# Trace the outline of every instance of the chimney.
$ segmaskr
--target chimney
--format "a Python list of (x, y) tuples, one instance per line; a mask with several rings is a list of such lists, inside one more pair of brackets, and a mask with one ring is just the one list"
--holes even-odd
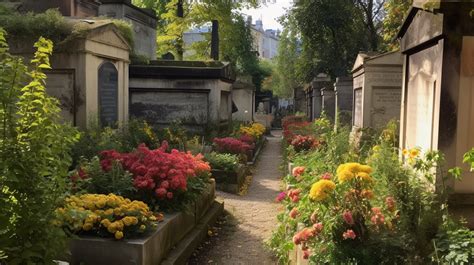
[(216, 61), (220, 60), (219, 59), (219, 25), (217, 20), (212, 20), (212, 24), (211, 41), (211, 58)]
[(248, 16), (247, 19), (247, 23), (250, 27), (252, 24), (252, 20), (253, 20), (252, 16)]

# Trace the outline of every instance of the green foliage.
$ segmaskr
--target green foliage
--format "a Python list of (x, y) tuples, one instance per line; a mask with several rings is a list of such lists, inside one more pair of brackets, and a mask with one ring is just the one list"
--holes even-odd
[(75, 193), (104, 194), (108, 194), (112, 193), (118, 195), (128, 198), (133, 198), (133, 195), (136, 190), (133, 185), (133, 181), (132, 174), (124, 170), (120, 163), (118, 161), (114, 161), (110, 171), (103, 171), (98, 157), (95, 157), (88, 161), (80, 161), (79, 169), (72, 174), (71, 180), (72, 188)]
[(49, 57), (52, 52), (53, 46), (51, 41), (42, 38), (34, 45), (37, 50), (31, 63), (33, 67), (31, 71), (27, 71), (21, 60), (8, 54), (8, 47), (5, 40), (5, 32), (1, 28), (0, 33), (0, 74), (1, 78), (0, 85), (0, 129), (1, 133), (0, 140), (0, 209), (2, 213), (0, 219), (0, 248), (7, 255), (7, 264), (48, 264), (63, 253), (65, 246), (65, 234), (61, 229), (53, 226), (51, 222), (54, 218), (54, 210), (59, 205), (66, 190), (66, 178), (71, 161), (69, 151), (71, 146), (77, 139), (77, 133), (73, 128), (59, 123), (59, 117), (60, 109), (58, 100), (45, 94), (46, 75), (42, 71), (50, 68)]
[[(471, 264), (473, 260), (473, 232), (456, 222), (449, 216), (447, 200), (450, 191), (448, 185), (454, 174), (459, 179), (461, 173), (460, 169), (445, 170), (443, 154), (433, 151), (420, 154), (418, 148), (403, 152), (405, 160), (400, 162), (397, 138), (398, 125), (392, 121), (380, 134), (373, 133), (360, 148), (349, 146), (349, 134), (346, 129), (333, 131), (332, 127), (317, 121), (316, 126), (327, 129), (316, 130), (319, 139), (324, 139), (324, 144), (311, 152), (294, 154), (290, 152), (289, 160), (296, 166), (304, 166), (304, 171), (298, 176), (289, 175), (284, 178), (287, 188), (287, 198), (283, 199), (284, 212), (278, 216), (279, 224), (268, 244), (284, 264), (288, 261), (288, 251), (294, 247), (294, 236), (304, 227), (311, 228), (315, 222), (322, 222), (324, 229), (316, 236), (311, 236), (305, 244), (311, 251), (310, 264), (428, 264), (433, 261), (439, 264)], [(373, 193), (367, 201), (353, 208), (351, 190), (345, 190), (347, 183), (336, 179), (336, 168), (346, 162), (357, 162), (370, 165), (372, 169), (370, 176), (374, 179), (371, 189)], [(315, 201), (308, 198), (311, 186), (328, 173), (336, 184), (335, 191), (326, 200)], [(372, 218), (364, 220), (359, 218), (371, 218), (365, 211), (374, 211), (370, 207), (380, 207), (385, 216), (382, 226), (374, 230)], [(365, 226), (348, 226), (340, 210), (351, 209), (356, 224), (366, 223)], [(344, 240), (341, 235), (349, 228), (355, 232), (356, 236), (354, 240)], [(296, 189), (300, 192), (297, 200), (290, 199), (290, 192)], [(294, 219), (288, 215), (296, 208), (299, 212)], [(389, 197), (393, 202), (391, 210), (387, 201)], [(361, 189), (356, 184), (354, 190)], [(313, 213), (317, 221), (313, 221)], [(363, 215), (354, 214), (358, 212)]]
[(68, 23), (58, 10), (54, 9), (50, 9), (43, 13), (32, 13), (20, 14), (13, 10), (7, 8), (0, 4), (0, 27), (2, 27), (8, 32), (10, 37), (22, 40), (27, 40), (32, 41), (36, 40), (41, 36), (50, 39), (55, 43), (59, 43), (72, 33), (72, 25)]
[(435, 252), (432, 256), (432, 261), (438, 264), (474, 264), (474, 232), (462, 225), (454, 222), (448, 222), (437, 236), (434, 242)]
[(470, 167), (470, 171), (474, 171), (474, 148), (464, 154), (463, 159), (463, 163), (468, 163), (468, 164)]
[(81, 132), (79, 140), (73, 147), (73, 155), (74, 165), (77, 165), (81, 159), (91, 159), (101, 152), (101, 151), (114, 149), (120, 152), (130, 152), (135, 149), (138, 145), (143, 143), (150, 148), (158, 148), (158, 139), (153, 130), (145, 121), (130, 119), (127, 124), (120, 126), (117, 130), (109, 127), (102, 128), (98, 123), (99, 122), (93, 120), (83, 132)]
[(303, 44), (302, 57), (300, 65), (301, 77), (304, 77), (304, 81), (310, 81), (318, 73), (327, 73), (332, 77), (347, 75), (352, 66), (354, 60), (360, 50), (369, 50), (368, 36), (366, 33), (366, 27), (363, 14), (358, 6), (352, 0), (324, 0), (318, 1), (302, 0), (297, 2), (291, 11), (301, 36), (301, 40)]
[(402, 25), (403, 21), (407, 15), (412, 3), (412, 0), (389, 0), (385, 3), (384, 7), (386, 15), (383, 21), (383, 28), (382, 35), (384, 43), (387, 47), (386, 49), (391, 51), (399, 49), (399, 45), (395, 38), (399, 31)]
[(224, 154), (213, 152), (210, 153), (205, 155), (205, 160), (209, 162), (212, 169), (216, 169), (226, 171), (236, 171), (238, 167), (239, 163), (239, 159), (238, 155), (228, 154)]
[(264, 88), (272, 91), (274, 95), (284, 98), (288, 98), (292, 96), (294, 88), (301, 85), (299, 73), (298, 69), (301, 58), (300, 57), (300, 41), (298, 37), (298, 32), (296, 26), (296, 22), (293, 16), (288, 16), (284, 22), (285, 26), (280, 36), (280, 40), (278, 48), (278, 56), (274, 59), (275, 61), (274, 65), (272, 65), (272, 74), (264, 82)]

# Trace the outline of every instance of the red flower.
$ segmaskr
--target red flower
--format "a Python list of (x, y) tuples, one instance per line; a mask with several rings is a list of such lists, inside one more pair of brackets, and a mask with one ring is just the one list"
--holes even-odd
[(354, 231), (350, 229), (348, 230), (347, 231), (343, 233), (343, 239), (345, 240), (350, 238), (351, 239), (355, 239), (356, 237), (356, 235)]
[(292, 174), (295, 177), (300, 177), (305, 171), (305, 167), (301, 166), (298, 166), (294, 168), (293, 167)]
[(350, 211), (346, 210), (343, 214), (343, 218), (346, 223), (350, 225), (354, 225), (354, 222), (352, 214)]

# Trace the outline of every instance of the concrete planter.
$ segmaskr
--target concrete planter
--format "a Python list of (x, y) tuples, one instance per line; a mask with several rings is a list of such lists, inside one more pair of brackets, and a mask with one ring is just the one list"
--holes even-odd
[(247, 165), (253, 165), (255, 164), (258, 157), (265, 144), (266, 140), (266, 137), (264, 137), (256, 143), (256, 147), (254, 150), (253, 155), (250, 159), (249, 157), (248, 160)]
[(119, 241), (95, 237), (81, 237), (70, 240), (70, 250), (71, 254), (70, 263), (74, 265), (85, 264), (104, 265), (108, 264), (125, 265), (143, 265), (160, 264), (167, 256), (172, 248), (174, 248), (184, 238), (193, 231), (213, 205), (215, 196), (215, 182), (212, 180), (208, 187), (194, 203), (189, 204), (185, 210), (181, 212), (165, 215), (164, 221), (159, 223), (156, 230), (152, 233), (144, 238)]
[(219, 190), (231, 193), (238, 194), (244, 183), (247, 171), (247, 167), (243, 165), (239, 165), (236, 171), (227, 171), (215, 169), (214, 168), (211, 172), (216, 181), (216, 186)]

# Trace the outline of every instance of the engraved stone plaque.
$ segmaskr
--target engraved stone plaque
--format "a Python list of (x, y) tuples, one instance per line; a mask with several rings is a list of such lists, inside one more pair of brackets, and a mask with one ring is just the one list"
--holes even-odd
[(360, 88), (354, 90), (354, 126), (361, 127), (362, 127), (362, 89)]
[(371, 125), (375, 128), (379, 128), (385, 126), (390, 120), (394, 119), (399, 120), (400, 115), (401, 99), (401, 87), (373, 87), (372, 92)]
[(110, 62), (106, 62), (99, 68), (98, 75), (98, 83), (99, 105), (99, 110), (100, 122), (102, 126), (115, 126), (118, 120), (118, 72), (114, 65)]

